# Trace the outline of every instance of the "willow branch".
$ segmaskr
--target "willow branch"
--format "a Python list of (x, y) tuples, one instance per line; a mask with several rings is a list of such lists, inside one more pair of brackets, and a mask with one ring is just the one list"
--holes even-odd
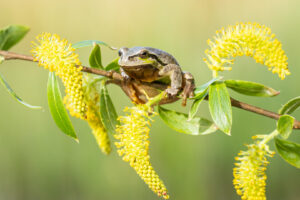
[[(262, 108), (258, 107), (242, 102), (239, 101), (235, 99), (231, 98), (231, 105), (238, 108), (255, 113), (263, 116), (277, 120), (279, 119), (281, 115), (278, 114), (268, 110), (266, 110)], [(296, 120), (295, 119), (293, 128), (296, 129), (300, 129), (300, 122)]]
[[(122, 80), (122, 76), (119, 74), (115, 72), (111, 71), (100, 70), (83, 66), (82, 67), (82, 71), (85, 72), (94, 74), (103, 76), (116, 80)], [(0, 55), (4, 57), (5, 60), (23, 60), (35, 62), (33, 57), (28, 55), (25, 55), (17, 53), (6, 51), (4, 51), (0, 50)]]
[[(231, 103), (233, 107), (235, 107), (264, 116), (270, 118), (277, 120), (282, 116), (278, 114), (271, 111), (267, 110), (239, 101), (235, 99), (231, 98)], [(97, 69), (91, 68), (84, 66), (80, 66), (82, 67), (82, 71), (85, 72), (103, 76), (110, 78), (112, 83), (116, 83), (117, 85), (121, 85), (119, 82), (123, 80), (122, 76), (118, 73), (114, 71), (108, 71)], [(0, 49), (0, 55), (4, 57), (5, 60), (23, 60), (35, 62), (32, 56), (25, 55), (7, 51), (1, 51)], [(166, 84), (150, 83), (146, 83), (146, 85), (153, 86), (151, 87), (162, 89), (166, 88)], [(293, 128), (296, 129), (300, 129), (300, 122), (296, 120), (295, 119)], [(208, 100), (208, 98), (205, 99)]]

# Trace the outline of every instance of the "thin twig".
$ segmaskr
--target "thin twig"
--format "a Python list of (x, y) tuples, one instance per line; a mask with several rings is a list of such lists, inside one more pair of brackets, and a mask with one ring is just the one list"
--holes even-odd
[[(277, 120), (279, 119), (281, 115), (278, 114), (264, 109), (262, 108), (257, 107), (243, 102), (241, 102), (235, 99), (231, 98), (231, 102), (232, 106), (248, 111), (261, 115)], [(295, 119), (293, 128), (296, 129), (300, 129), (300, 122), (296, 120)]]
[[(232, 106), (261, 115), (263, 116), (277, 120), (279, 119), (280, 115), (271, 111), (266, 110), (237, 100), (232, 98), (231, 97), (231, 102)], [(91, 68), (84, 66), (80, 66), (82, 67), (82, 71), (85, 72), (103, 76), (107, 77), (118, 82), (123, 80), (122, 76), (118, 73), (114, 71), (108, 71), (97, 69)], [(7, 51), (1, 51), (0, 49), (0, 55), (4, 57), (6, 61), (7, 60), (22, 60), (31, 61), (35, 62), (32, 56), (25, 55)], [(153, 87), (158, 88), (164, 88), (167, 86), (162, 83), (162, 84), (155, 83), (154, 82)], [(295, 119), (293, 128), (296, 129), (300, 129), (300, 122), (296, 120)], [(152, 85), (151, 83), (147, 83), (147, 84)], [(208, 99), (207, 97), (206, 100)]]

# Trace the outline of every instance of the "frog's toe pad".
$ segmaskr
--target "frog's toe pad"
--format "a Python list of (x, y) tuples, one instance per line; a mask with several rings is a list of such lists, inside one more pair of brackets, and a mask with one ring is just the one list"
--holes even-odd
[(178, 94), (179, 90), (180, 89), (174, 88), (168, 88), (167, 90), (166, 88), (166, 93), (170, 96), (176, 96)]

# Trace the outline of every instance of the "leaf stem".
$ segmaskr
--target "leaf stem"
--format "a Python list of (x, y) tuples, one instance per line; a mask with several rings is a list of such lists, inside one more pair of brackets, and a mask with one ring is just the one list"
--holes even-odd
[(218, 76), (218, 71), (217, 70), (213, 70), (213, 78), (217, 78)]
[(260, 143), (260, 145), (265, 144), (267, 143), (279, 134), (280, 133), (276, 130), (274, 130), (274, 131), (264, 137), (264, 138)]

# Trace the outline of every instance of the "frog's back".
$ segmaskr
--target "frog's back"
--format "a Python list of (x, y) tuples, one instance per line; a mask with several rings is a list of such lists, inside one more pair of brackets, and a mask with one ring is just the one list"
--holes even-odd
[(137, 51), (139, 49), (146, 49), (150, 54), (158, 56), (158, 57), (165, 65), (170, 64), (174, 64), (179, 65), (176, 59), (170, 54), (162, 50), (150, 47), (132, 47), (137, 49), (134, 50)]

